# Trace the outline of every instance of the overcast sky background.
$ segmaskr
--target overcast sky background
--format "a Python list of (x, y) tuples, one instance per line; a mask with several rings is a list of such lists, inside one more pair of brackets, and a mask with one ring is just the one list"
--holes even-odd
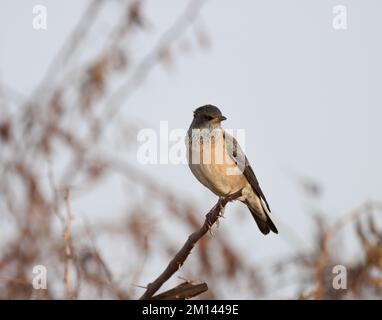
[[(217, 105), (228, 119), (224, 124), (226, 128), (246, 130), (246, 153), (273, 210), (273, 219), (281, 232), (279, 236), (263, 237), (249, 216), (241, 219), (232, 229), (225, 219), (221, 233), (239, 229), (244, 250), (250, 250), (249, 243), (258, 243), (255, 256), (270, 256), (289, 250), (290, 233), (282, 231), (291, 229), (300, 237), (297, 245), (306, 246), (312, 229), (306, 203), (296, 180), (300, 176), (309, 176), (323, 187), (323, 197), (315, 204), (329, 215), (332, 221), (367, 200), (380, 200), (382, 187), (382, 125), (382, 65), (381, 20), (382, 4), (380, 0), (349, 1), (309, 0), (264, 0), (248, 1), (210, 0), (203, 8), (200, 21), (208, 33), (211, 43), (208, 49), (197, 48), (191, 31), (187, 35), (192, 50), (179, 56), (169, 71), (158, 65), (146, 82), (123, 107), (123, 113), (133, 120), (159, 131), (159, 121), (168, 119), (170, 128), (189, 128), (194, 108), (209, 103)], [(80, 18), (87, 1), (59, 1), (1, 0), (0, 5), (0, 80), (25, 95), (31, 93), (66, 37)], [(207, 211), (216, 200), (214, 195), (200, 185), (184, 165), (151, 165), (144, 168), (168, 186), (191, 198)], [(136, 47), (144, 54), (149, 50), (154, 41), (184, 9), (186, 1), (151, 1), (145, 5), (147, 18), (151, 21), (150, 42)], [(48, 7), (48, 30), (39, 32), (32, 29), (32, 8), (37, 3)], [(332, 26), (334, 5), (342, 4), (347, 7), (348, 29), (343, 31), (334, 30)], [(113, 191), (112, 187), (108, 198), (94, 196), (88, 204), (101, 212), (109, 206)], [(234, 204), (225, 211), (230, 216), (241, 206)]]

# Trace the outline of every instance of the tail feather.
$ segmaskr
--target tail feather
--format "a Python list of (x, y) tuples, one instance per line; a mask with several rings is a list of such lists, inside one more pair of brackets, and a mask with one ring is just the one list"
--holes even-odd
[(266, 216), (266, 220), (263, 220), (260, 215), (259, 213), (258, 213), (252, 208), (247, 204), (248, 207), (255, 221), (261, 232), (265, 235), (269, 233), (271, 231), (277, 234), (278, 234), (278, 231), (275, 225), (272, 221), (267, 212), (265, 210), (264, 212)]

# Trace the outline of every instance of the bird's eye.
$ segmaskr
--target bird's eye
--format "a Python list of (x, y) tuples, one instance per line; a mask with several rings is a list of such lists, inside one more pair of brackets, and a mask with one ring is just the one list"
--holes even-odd
[(206, 114), (205, 119), (209, 121), (213, 120), (213, 117), (208, 115), (207, 116)]

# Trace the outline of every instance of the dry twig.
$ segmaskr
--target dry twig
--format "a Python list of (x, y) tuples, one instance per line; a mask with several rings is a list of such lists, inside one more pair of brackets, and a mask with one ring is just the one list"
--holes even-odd
[(228, 202), (236, 199), (241, 196), (241, 190), (225, 198), (220, 199), (217, 203), (209, 212), (206, 216), (205, 221), (203, 225), (200, 229), (189, 236), (186, 242), (171, 261), (166, 268), (158, 278), (147, 286), (147, 291), (139, 298), (142, 300), (150, 299), (159, 289), (183, 264), (187, 258), (194, 246), (211, 228), (217, 221), (221, 215), (221, 211), (225, 206)]
[(189, 299), (198, 295), (208, 290), (208, 287), (206, 283), (196, 284), (192, 284), (187, 281), (183, 283), (182, 283), (174, 288), (157, 295), (152, 297), (151, 300), (182, 300)]

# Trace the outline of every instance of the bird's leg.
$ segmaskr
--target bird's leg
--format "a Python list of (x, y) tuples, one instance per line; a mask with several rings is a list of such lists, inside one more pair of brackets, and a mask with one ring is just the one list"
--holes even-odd
[(219, 200), (219, 208), (220, 212), (219, 217), (224, 218), (225, 218), (224, 214), (225, 212), (225, 207), (222, 202), (223, 202), (223, 199), (225, 198), (220, 197)]
[(219, 217), (224, 218), (226, 217), (224, 215), (225, 211), (225, 205), (223, 205), (223, 201), (228, 202), (230, 202), (236, 199), (241, 196), (241, 194), (242, 190), (239, 190), (239, 191), (233, 194), (228, 195), (224, 197), (219, 197), (219, 202), (218, 202), (220, 209), (220, 213)]
[(232, 194), (230, 194), (224, 197), (220, 198), (219, 204), (220, 204), (221, 217), (225, 218), (224, 217), (225, 206), (223, 206), (223, 202), (224, 200), (226, 204), (227, 203), (233, 201), (241, 197), (242, 195), (242, 189), (240, 189), (240, 190)]
[(224, 215), (225, 209), (225, 205), (224, 207), (223, 202), (224, 198), (223, 197), (219, 197), (218, 203), (219, 209), (219, 213), (218, 217), (216, 221), (217, 227), (219, 227), (220, 223), (219, 217), (220, 218), (225, 218)]
[[(240, 197), (241, 195), (242, 190), (239, 190), (239, 191), (233, 194), (229, 195), (225, 197), (219, 197), (218, 203), (206, 214), (206, 221), (207, 227), (209, 231), (212, 236), (214, 235), (212, 232), (213, 221), (215, 221), (218, 227), (219, 225), (219, 218), (224, 218), (225, 205), (222, 203), (226, 203), (234, 200)], [(217, 214), (217, 218), (218, 219), (214, 219), (214, 214)], [(219, 210), (218, 214), (216, 211), (216, 210)]]
[(213, 235), (214, 237), (213, 231), (212, 233), (212, 228), (213, 224), (212, 221), (213, 212), (217, 209), (217, 205), (216, 205), (206, 214), (206, 218), (208, 230), (212, 237)]

